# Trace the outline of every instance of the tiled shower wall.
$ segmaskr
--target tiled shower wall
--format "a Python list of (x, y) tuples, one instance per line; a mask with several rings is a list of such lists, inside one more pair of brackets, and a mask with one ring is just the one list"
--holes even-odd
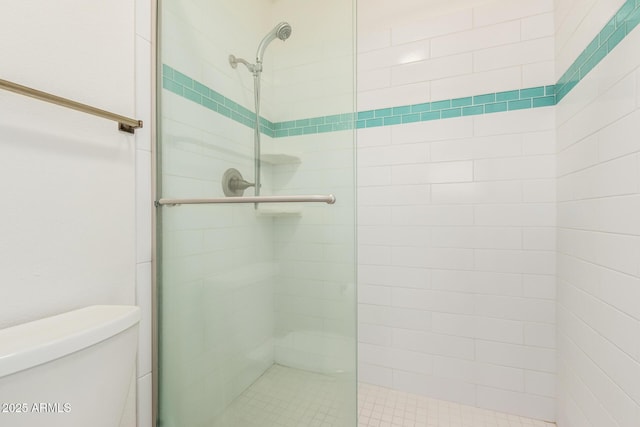
[[(362, 381), (454, 401), (549, 420), (555, 417), (555, 107), (543, 107), (414, 123), (358, 129), (359, 240), (359, 374)], [(467, 2), (465, 8), (431, 10), (429, 6), (414, 6), (399, 15), (397, 9), (359, 15), (358, 111), (485, 95), (482, 99), (500, 99), (494, 93), (555, 84), (553, 60), (554, 33), (553, 1), (501, 1), (497, 2)]]
[[(342, 372), (343, 389), (350, 390), (355, 384), (355, 283), (355, 170), (352, 122), (340, 131), (313, 134), (293, 134), (272, 140), (277, 153), (296, 156), (299, 162), (273, 165), (268, 177), (273, 194), (335, 194), (337, 201), (335, 205), (307, 204), (298, 205), (299, 215), (277, 215), (273, 216), (274, 236), (274, 255), (280, 265), (275, 287), (275, 362), (283, 365), (331, 374)], [(286, 20), (292, 25), (291, 39), (270, 46), (264, 58), (273, 68), (273, 91), (265, 93), (264, 102), (271, 105), (269, 119), (280, 123), (293, 120), (338, 113), (352, 113), (354, 109), (353, 1), (330, 0), (315, 4), (293, 0), (273, 2), (271, 23)]]
[[(390, 10), (360, 1), (359, 141), (360, 335), (360, 379), (395, 388), (544, 419), (555, 419), (555, 363), (559, 360), (559, 425), (634, 425), (638, 418), (638, 317), (637, 308), (639, 247), (636, 227), (639, 162), (635, 135), (639, 101), (637, 43), (638, 2), (557, 1), (552, 2), (460, 1), (434, 8), (399, 2)], [(308, 117), (332, 113), (323, 102), (306, 103), (290, 98)], [(558, 264), (559, 356), (556, 360), (556, 260)], [(289, 183), (292, 169), (284, 168), (270, 175), (274, 182)], [(322, 145), (324, 136), (300, 138), (299, 144)], [(555, 83), (558, 107), (544, 99)], [(271, 112), (276, 121), (297, 119), (275, 110)], [(295, 247), (282, 247), (305, 266)], [(295, 137), (277, 143), (299, 148)], [(294, 189), (324, 189), (294, 182)], [(335, 185), (332, 175), (322, 175), (322, 183)], [(303, 76), (304, 66), (290, 66)], [(314, 241), (303, 237), (299, 248)], [(272, 88), (279, 85), (276, 71)]]
[[(557, 105), (558, 182), (558, 425), (562, 427), (637, 426), (640, 419), (640, 141), (640, 56), (640, 31), (636, 28)], [(575, 57), (595, 40), (622, 28), (619, 24), (634, 7), (633, 1), (578, 1), (556, 0), (557, 76), (562, 75), (570, 65), (567, 57)], [(629, 22), (636, 23), (640, 16), (637, 8)]]
[[(162, 254), (159, 322), (161, 330), (160, 353), (160, 416), (163, 426), (202, 425), (221, 413), (225, 407), (273, 363), (273, 278), (275, 271), (272, 261), (270, 221), (256, 216), (252, 205), (200, 206), (162, 207)], [(162, 129), (159, 136), (162, 179), (161, 195), (166, 198), (223, 197), (221, 182), (224, 171), (231, 167), (238, 169), (246, 179), (253, 181), (253, 132), (250, 128), (167, 90), (162, 90)], [(254, 40), (261, 38), (259, 27), (261, 8), (239, 20), (246, 2), (219, 2), (215, 4), (173, 0), (163, 2), (163, 24), (161, 60), (184, 73), (178, 78), (196, 93), (190, 78), (216, 88), (224, 87), (226, 94), (243, 103), (252, 84), (250, 73), (240, 73), (229, 66), (228, 54), (239, 54), (255, 49)], [(229, 38), (224, 35), (236, 30), (239, 37)], [(217, 13), (216, 6), (226, 14)]]

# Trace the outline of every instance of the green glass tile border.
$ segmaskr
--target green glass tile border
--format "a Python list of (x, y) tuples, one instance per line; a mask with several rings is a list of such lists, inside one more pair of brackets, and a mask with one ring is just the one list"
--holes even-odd
[[(554, 86), (540, 86), (516, 90), (482, 94), (468, 97), (442, 100), (432, 102), (362, 111), (356, 113), (314, 117), (281, 122), (271, 122), (261, 117), (260, 122), (261, 132), (274, 138), (322, 133), (373, 127), (386, 126), (467, 116), (487, 114), (515, 110), (551, 106), (555, 105)], [(254, 113), (206, 86), (192, 79), (167, 65), (163, 65), (163, 88), (245, 125), (253, 128), (255, 121)]]
[(535, 108), (551, 106), (555, 105), (555, 86), (550, 85), (493, 93), (487, 93), (468, 97), (443, 100), (397, 107), (363, 111), (356, 113), (356, 128), (366, 128), (424, 121), (438, 120), (457, 117), (487, 114), (529, 108)]
[[(237, 122), (252, 128), (255, 126), (255, 113), (203, 84), (182, 73), (166, 64), (163, 64), (162, 71), (163, 88), (213, 111), (221, 114)], [(261, 116), (259, 121), (261, 133), (273, 137), (281, 137), (348, 130), (353, 129), (355, 114), (338, 114), (274, 123)], [(376, 111), (382, 122), (396, 122), (400, 123), (402, 119), (398, 119), (398, 113), (409, 112), (408, 108), (389, 108)]]
[(640, 0), (627, 0), (610, 19), (603, 28), (579, 55), (573, 63), (560, 78), (555, 86), (556, 103), (560, 102), (578, 83), (620, 43), (640, 22)]
[[(255, 128), (255, 113), (212, 89), (164, 63), (162, 69), (162, 80), (163, 88), (187, 99), (208, 109), (216, 112), (237, 122), (252, 128)], [(273, 137), (276, 137), (276, 124), (262, 117), (259, 119), (260, 129), (263, 134)]]
[[(542, 86), (469, 96), (465, 97), (363, 111), (353, 113), (307, 118), (275, 123), (261, 117), (260, 122), (261, 132), (272, 137), (284, 137), (402, 124), (451, 118), (553, 106), (558, 103), (640, 23), (640, 0), (627, 0), (586, 48), (580, 54), (555, 85)], [(163, 63), (162, 77), (163, 88), (245, 125), (253, 128), (255, 121), (254, 113), (199, 82)]]

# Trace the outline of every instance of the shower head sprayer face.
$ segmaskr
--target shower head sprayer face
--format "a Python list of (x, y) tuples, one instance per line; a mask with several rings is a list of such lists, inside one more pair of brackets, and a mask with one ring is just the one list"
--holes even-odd
[(256, 59), (257, 63), (261, 63), (266, 48), (270, 42), (277, 38), (283, 41), (289, 38), (292, 32), (292, 28), (290, 24), (286, 22), (282, 22), (277, 25), (264, 37), (259, 46), (256, 55)]
[(290, 37), (292, 30), (291, 25), (286, 22), (282, 22), (275, 27), (277, 37), (281, 40), (284, 41)]

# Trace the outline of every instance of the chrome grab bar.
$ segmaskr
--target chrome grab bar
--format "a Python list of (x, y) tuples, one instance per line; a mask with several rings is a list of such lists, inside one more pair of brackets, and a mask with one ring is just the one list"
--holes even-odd
[(119, 126), (119, 130), (133, 134), (137, 128), (143, 128), (143, 122), (139, 120), (133, 119), (103, 110), (84, 104), (24, 86), (6, 80), (0, 79), (0, 89), (6, 90), (23, 95), (79, 111), (89, 114), (118, 122)]
[(328, 195), (304, 195), (282, 196), (258, 196), (236, 197), (190, 199), (160, 199), (154, 203), (156, 207), (165, 206), (173, 206), (185, 204), (225, 204), (264, 203), (315, 202), (333, 204), (337, 201), (333, 194)]

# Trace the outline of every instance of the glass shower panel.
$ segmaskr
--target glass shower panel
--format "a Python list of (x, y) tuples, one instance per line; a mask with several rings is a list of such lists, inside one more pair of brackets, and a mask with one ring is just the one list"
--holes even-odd
[[(235, 69), (228, 62), (231, 54), (255, 65), (260, 58), (260, 195), (335, 195), (337, 203), (183, 204), (158, 207), (158, 425), (165, 427), (265, 427), (282, 425), (356, 427), (355, 157), (354, 142), (354, 4), (350, 1), (300, 2), (296, 0), (161, 0), (159, 10), (159, 74), (158, 199), (223, 198), (222, 177), (229, 168), (237, 169), (250, 183), (255, 183), (255, 74), (240, 63)], [(283, 41), (275, 37), (259, 56), (256, 47), (280, 21), (291, 24), (291, 35)], [(254, 196), (254, 188), (249, 186), (243, 196)]]

